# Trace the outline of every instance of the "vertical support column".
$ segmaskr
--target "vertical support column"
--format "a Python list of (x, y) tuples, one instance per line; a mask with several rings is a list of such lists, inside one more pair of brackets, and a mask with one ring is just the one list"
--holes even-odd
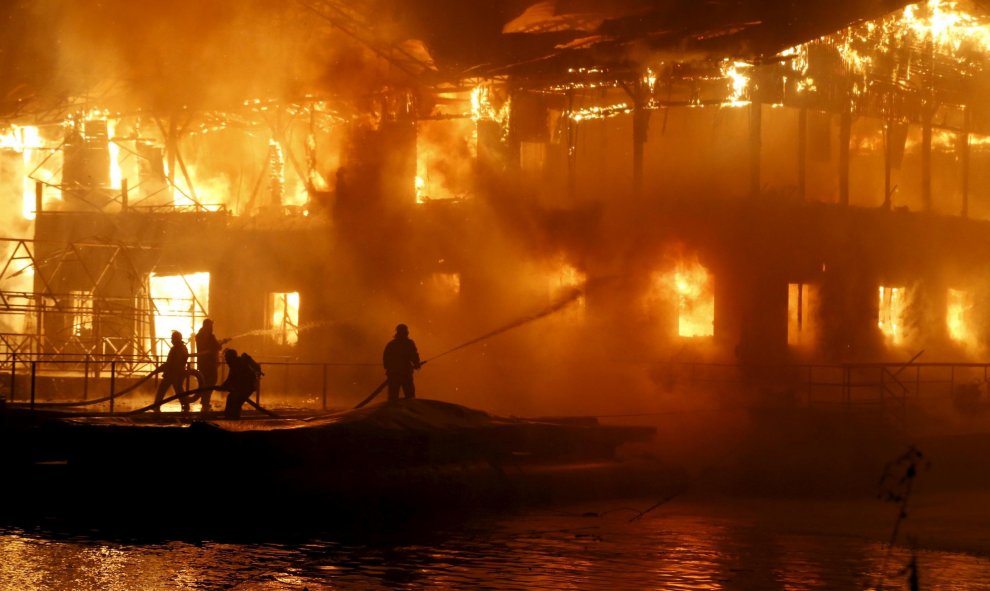
[(633, 196), (638, 198), (642, 195), (643, 175), (644, 145), (647, 139), (649, 112), (645, 109), (644, 86), (641, 79), (637, 79), (633, 87)]
[(963, 130), (959, 139), (959, 147), (961, 162), (961, 217), (968, 218), (970, 171), (970, 148), (971, 110), (968, 106), (964, 108), (964, 125)]
[(109, 411), (111, 415), (114, 414), (115, 399), (115, 395), (116, 361), (111, 361), (110, 384), (110, 390)]
[(750, 149), (750, 196), (755, 199), (760, 195), (761, 187), (761, 164), (762, 108), (760, 103), (754, 98), (750, 105), (750, 135), (749, 139)]
[(885, 117), (884, 124), (884, 197), (882, 207), (888, 211), (891, 207), (892, 194), (891, 177), (893, 146), (893, 127), (889, 112)]
[(90, 361), (90, 356), (87, 352), (84, 359), (84, 369), (83, 392), (83, 401), (88, 400), (89, 369)]
[(801, 200), (807, 200), (807, 108), (803, 107), (799, 110), (798, 131), (798, 148), (797, 153), (798, 163), (798, 193)]
[(327, 411), (327, 396), (328, 374), (328, 368), (325, 362), (322, 367), (322, 410)]
[(44, 184), (41, 181), (35, 181), (35, 211), (36, 215), (42, 214), (43, 209)]
[(11, 365), (10, 388), (10, 396), (9, 401), (12, 402), (15, 400), (16, 388), (16, 354), (12, 352), (11, 357)]
[(31, 361), (31, 374), (30, 397), (30, 408), (32, 411), (35, 409), (36, 389), (36, 383), (37, 361)]
[(843, 206), (849, 206), (849, 180), (851, 126), (852, 120), (848, 105), (840, 116), (839, 145), (839, 204)]
[(930, 35), (925, 44), (925, 50), (927, 55), (928, 77), (925, 92), (922, 98), (923, 102), (922, 109), (922, 147), (921, 194), (923, 211), (929, 212), (932, 210), (931, 161), (932, 123), (934, 107), (933, 85), (934, 81), (934, 44)]
[(174, 195), (175, 189), (175, 173), (177, 149), (176, 145), (178, 132), (177, 131), (177, 123), (174, 115), (170, 115), (169, 120), (169, 126), (165, 140), (166, 144), (168, 170), (167, 179), (170, 195)]
[(128, 182), (127, 178), (123, 178), (121, 182), (121, 211), (126, 212), (128, 208)]
[(573, 200), (576, 196), (576, 177), (577, 173), (576, 158), (577, 124), (573, 117), (574, 98), (572, 89), (567, 91), (567, 121), (566, 125), (567, 157), (567, 193), (570, 200)]
[(928, 103), (923, 109), (921, 158), (921, 190), (922, 206), (924, 211), (930, 212), (932, 209), (931, 165), (932, 143), (932, 117), (930, 105)]

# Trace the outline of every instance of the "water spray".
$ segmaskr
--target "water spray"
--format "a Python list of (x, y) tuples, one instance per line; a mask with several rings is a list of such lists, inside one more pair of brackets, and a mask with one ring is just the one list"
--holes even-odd
[[(563, 309), (583, 295), (583, 291), (576, 287), (571, 289), (549, 306), (537, 312), (527, 315), (480, 336), (465, 342), (421, 362), (421, 366), (459, 350), (494, 337), (503, 333), (535, 321), (555, 313)], [(387, 379), (363, 400), (353, 408), (357, 409), (363, 407), (373, 400), (388, 384)]]

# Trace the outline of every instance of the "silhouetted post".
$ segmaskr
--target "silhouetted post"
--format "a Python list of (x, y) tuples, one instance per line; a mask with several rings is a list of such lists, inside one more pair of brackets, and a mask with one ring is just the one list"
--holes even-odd
[(128, 178), (123, 178), (121, 182), (121, 211), (126, 212), (128, 208)]
[(798, 129), (798, 148), (797, 152), (798, 162), (798, 189), (800, 200), (807, 200), (807, 107), (802, 107), (799, 112)]
[(322, 367), (322, 408), (325, 412), (327, 409), (327, 392), (328, 372), (328, 368), (325, 362)]
[(83, 400), (88, 400), (88, 383), (89, 371), (90, 355), (86, 354), (84, 361), (84, 371), (83, 394)]
[(114, 412), (115, 398), (115, 391), (116, 361), (111, 361), (110, 388), (110, 392), (109, 409), (111, 416)]
[(36, 389), (36, 369), (37, 361), (31, 361), (31, 376), (30, 399), (30, 409), (33, 411), (35, 407)]
[(850, 158), (851, 120), (851, 115), (848, 105), (840, 117), (839, 146), (839, 204), (843, 206), (849, 206), (849, 176)]
[(638, 198), (642, 195), (643, 177), (644, 144), (647, 140), (649, 113), (645, 108), (644, 93), (644, 87), (641, 77), (638, 77), (633, 87), (632, 95), (633, 101), (633, 195)]
[(884, 145), (884, 193), (883, 208), (890, 209), (892, 196), (891, 177), (893, 146), (893, 125), (889, 112), (885, 118), (884, 125), (885, 140)]
[(968, 218), (968, 211), (970, 172), (970, 149), (971, 109), (967, 106), (964, 110), (964, 126), (959, 143), (959, 147), (961, 162), (961, 196), (962, 200), (961, 211), (961, 217)]
[(15, 393), (16, 391), (15, 387), (16, 383), (16, 354), (12, 352), (11, 357), (11, 367), (10, 390), (10, 401), (13, 402), (15, 398)]
[(922, 165), (921, 176), (922, 182), (921, 191), (923, 210), (928, 211), (932, 210), (931, 177), (931, 161), (932, 121), (934, 106), (933, 88), (934, 80), (934, 51), (932, 39), (930, 35), (926, 41), (925, 50), (927, 55), (928, 77), (925, 93), (922, 97), (922, 145), (921, 149)]
[(756, 198), (760, 195), (761, 179), (761, 150), (762, 118), (762, 108), (760, 103), (753, 96), (753, 100), (750, 105), (750, 136), (749, 140), (750, 150), (750, 177), (751, 185), (750, 194), (752, 198)]
[(566, 138), (567, 160), (567, 192), (568, 198), (573, 199), (576, 193), (577, 171), (576, 153), (577, 133), (577, 124), (573, 116), (574, 98), (572, 89), (567, 91), (567, 107)]
[(929, 105), (925, 105), (923, 109), (922, 143), (921, 150), (921, 192), (923, 211), (931, 211), (932, 207), (931, 182), (931, 168), (932, 128), (931, 109)]
[(43, 202), (44, 186), (41, 181), (36, 181), (35, 186), (35, 209), (36, 215), (42, 213), (43, 209)]

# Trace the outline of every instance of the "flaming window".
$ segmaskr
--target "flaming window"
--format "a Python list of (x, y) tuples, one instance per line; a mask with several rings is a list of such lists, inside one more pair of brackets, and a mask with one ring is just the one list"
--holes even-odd
[(463, 198), (470, 192), (473, 172), (473, 162), (477, 156), (475, 122), (471, 120), (445, 120), (443, 121), (420, 121), (418, 128), (417, 139), (416, 202), (422, 203), (432, 200)]
[(272, 332), (276, 345), (295, 345), (299, 339), (299, 309), (300, 297), (298, 292), (287, 292), (285, 293), (272, 293), (270, 299), (271, 312), (270, 316)]
[(22, 167), (19, 175), (22, 179), (22, 187), (20, 191), (23, 197), (23, 205), (21, 214), (25, 220), (35, 220), (36, 199), (35, 186), (38, 181), (50, 185), (57, 184), (57, 177), (61, 174), (62, 154), (58, 146), (44, 140), (40, 128), (33, 126), (12, 126), (9, 131), (0, 136), (0, 149), (8, 150), (21, 155)]
[(208, 315), (208, 305), (210, 274), (205, 272), (180, 275), (160, 275), (152, 274), (149, 279), (151, 301), (153, 308), (155, 334), (157, 338), (154, 349), (158, 355), (167, 355), (170, 332), (174, 330), (186, 336), (194, 334), (202, 320)]
[(793, 283), (788, 285), (788, 345), (793, 346), (807, 345), (812, 343), (814, 327), (812, 323), (813, 313), (812, 309), (817, 299), (817, 291), (815, 286), (801, 283)]
[(905, 288), (879, 286), (879, 301), (878, 326), (887, 339), (894, 344), (900, 344), (904, 338), (903, 317), (906, 306), (906, 292)]
[(674, 270), (662, 276), (659, 281), (667, 290), (671, 290), (677, 295), (678, 317), (678, 337), (708, 337), (714, 335), (714, 299), (712, 278), (707, 269), (696, 260), (690, 262), (679, 262)]
[(963, 344), (972, 344), (975, 340), (969, 320), (974, 304), (973, 299), (968, 292), (949, 288), (947, 295), (947, 328), (951, 339)]

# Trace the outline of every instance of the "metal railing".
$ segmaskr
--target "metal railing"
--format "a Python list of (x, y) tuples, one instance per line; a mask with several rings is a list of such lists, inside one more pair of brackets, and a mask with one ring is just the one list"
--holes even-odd
[[(26, 404), (32, 408), (52, 403), (87, 402), (110, 398), (97, 404), (76, 407), (99, 412), (114, 412), (132, 410), (150, 404), (161, 376), (157, 375), (119, 399), (116, 395), (133, 386), (153, 372), (161, 360), (144, 358), (61, 354), (40, 354), (36, 355), (12, 355), (0, 371), (0, 396), (8, 402)], [(259, 359), (264, 373), (254, 400), (271, 408), (298, 408), (314, 410), (329, 410), (335, 408), (348, 408), (361, 399), (384, 378), (379, 364), (358, 363), (310, 362)], [(226, 364), (220, 363), (218, 381), (222, 382), (226, 375)]]
[(945, 402), (961, 396), (978, 397), (990, 403), (990, 363), (917, 363), (905, 364), (865, 363), (830, 365), (821, 364), (766, 366), (746, 366), (731, 364), (685, 363), (680, 365), (679, 376), (690, 383), (752, 388), (789, 393), (788, 402), (810, 407), (841, 410), (849, 412), (877, 409), (888, 412), (903, 412), (910, 403)]

